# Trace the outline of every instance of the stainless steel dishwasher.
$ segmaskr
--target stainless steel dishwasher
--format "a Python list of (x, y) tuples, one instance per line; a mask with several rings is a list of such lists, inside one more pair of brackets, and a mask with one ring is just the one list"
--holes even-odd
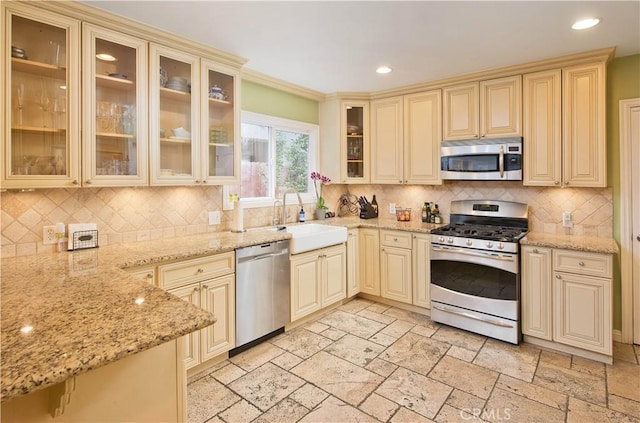
[(289, 241), (285, 240), (240, 249), (236, 249), (236, 348), (230, 354), (238, 353), (269, 337), (273, 333), (280, 333), (284, 331), (284, 327), (290, 320), (290, 282)]

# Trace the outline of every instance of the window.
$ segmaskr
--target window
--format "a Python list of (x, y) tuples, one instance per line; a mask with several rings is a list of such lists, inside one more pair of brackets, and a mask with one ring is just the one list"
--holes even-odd
[(272, 206), (275, 199), (281, 199), (284, 189), (294, 189), (300, 193), (304, 202), (316, 202), (315, 193), (310, 178), (310, 173), (318, 168), (318, 126), (311, 124), (248, 112), (242, 112), (241, 133), (241, 184), (224, 186), (223, 193), (224, 210), (230, 210), (232, 206), (228, 199), (230, 194), (236, 194), (245, 201), (245, 207), (263, 207)]

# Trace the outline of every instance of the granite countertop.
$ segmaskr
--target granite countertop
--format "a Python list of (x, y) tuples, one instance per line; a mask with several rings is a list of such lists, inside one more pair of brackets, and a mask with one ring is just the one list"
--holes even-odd
[(618, 246), (614, 239), (608, 238), (591, 237), (570, 235), (559, 235), (531, 232), (529, 232), (525, 237), (520, 240), (520, 244), (552, 248), (558, 248), (598, 253), (613, 254), (617, 254), (619, 250)]
[[(292, 238), (288, 232), (256, 228), (243, 233), (219, 232), (101, 247), (96, 249), (2, 259), (1, 311), (1, 400), (15, 398), (53, 385), (69, 378), (161, 344), (212, 324), (216, 321), (211, 314), (128, 274), (124, 269), (157, 264), (231, 251), (237, 248)], [(618, 252), (615, 241), (608, 239), (530, 233), (520, 242), (524, 244), (608, 253)], [(354, 216), (334, 218), (312, 222), (354, 228), (384, 229), (426, 233), (445, 224), (430, 224), (419, 221), (399, 222), (394, 219), (364, 219)], [(28, 334), (21, 332), (27, 325), (33, 328)]]

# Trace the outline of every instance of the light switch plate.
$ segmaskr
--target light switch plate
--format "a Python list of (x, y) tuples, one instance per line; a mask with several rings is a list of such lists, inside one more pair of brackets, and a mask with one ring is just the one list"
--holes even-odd
[(57, 244), (57, 239), (55, 235), (55, 225), (51, 225), (49, 226), (44, 226), (43, 229), (43, 245)]
[(572, 219), (571, 212), (564, 212), (562, 216), (562, 219), (563, 227), (573, 228), (573, 223)]
[(396, 212), (396, 204), (394, 203), (390, 203), (389, 206), (389, 213), (391, 214), (395, 214)]
[(209, 225), (216, 225), (220, 224), (221, 219), (220, 212), (221, 211), (209, 211)]

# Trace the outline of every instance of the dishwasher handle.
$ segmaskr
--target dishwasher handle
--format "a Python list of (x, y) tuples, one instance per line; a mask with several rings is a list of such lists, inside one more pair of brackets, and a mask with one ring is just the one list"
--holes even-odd
[(276, 253), (269, 253), (255, 256), (250, 258), (251, 261), (256, 261), (261, 260), (267, 258), (282, 256), (283, 255), (288, 254), (288, 250), (283, 250), (283, 251)]

